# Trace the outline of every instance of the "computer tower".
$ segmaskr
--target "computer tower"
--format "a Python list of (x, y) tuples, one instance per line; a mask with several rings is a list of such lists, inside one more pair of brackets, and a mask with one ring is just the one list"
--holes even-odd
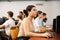
[(53, 21), (53, 32), (56, 32), (56, 18), (54, 18)]
[(56, 17), (56, 33), (60, 34), (60, 15)]

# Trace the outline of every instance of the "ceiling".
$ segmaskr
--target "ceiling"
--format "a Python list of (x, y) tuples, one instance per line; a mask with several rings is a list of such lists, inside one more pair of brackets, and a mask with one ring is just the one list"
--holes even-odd
[(60, 0), (0, 0), (1, 1), (60, 1)]

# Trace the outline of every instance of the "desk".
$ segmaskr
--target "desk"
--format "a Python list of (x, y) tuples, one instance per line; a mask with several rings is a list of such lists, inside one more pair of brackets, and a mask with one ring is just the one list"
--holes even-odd
[(57, 33), (53, 32), (53, 36), (55, 37), (51, 38), (47, 38), (37, 37), (35, 36), (36, 37), (32, 37), (28, 40), (60, 40), (60, 34), (55, 34)]

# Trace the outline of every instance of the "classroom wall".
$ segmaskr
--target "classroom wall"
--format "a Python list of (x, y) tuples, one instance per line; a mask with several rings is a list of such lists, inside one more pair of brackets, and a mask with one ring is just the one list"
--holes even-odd
[[(48, 25), (52, 25), (53, 19), (54, 17), (55, 19), (57, 15), (60, 15), (60, 1), (14, 1), (10, 2), (6, 1), (2, 1), (1, 3), (0, 1), (0, 17), (6, 16), (6, 12), (9, 11), (13, 11), (14, 13), (14, 17), (15, 19), (18, 14), (20, 10), (21, 11), (26, 8), (27, 5), (34, 5), (37, 7), (37, 10), (40, 10), (46, 13), (47, 13), (47, 19), (48, 17), (47, 24)], [(40, 5), (41, 3), (43, 5)], [(40, 4), (38, 5), (35, 4)]]

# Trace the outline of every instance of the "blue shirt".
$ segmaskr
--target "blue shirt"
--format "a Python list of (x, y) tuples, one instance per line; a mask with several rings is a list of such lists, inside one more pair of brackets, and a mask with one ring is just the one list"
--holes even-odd
[(40, 23), (40, 26), (44, 26), (44, 22), (43, 19), (40, 19), (39, 23), (40, 21), (39, 25)]

